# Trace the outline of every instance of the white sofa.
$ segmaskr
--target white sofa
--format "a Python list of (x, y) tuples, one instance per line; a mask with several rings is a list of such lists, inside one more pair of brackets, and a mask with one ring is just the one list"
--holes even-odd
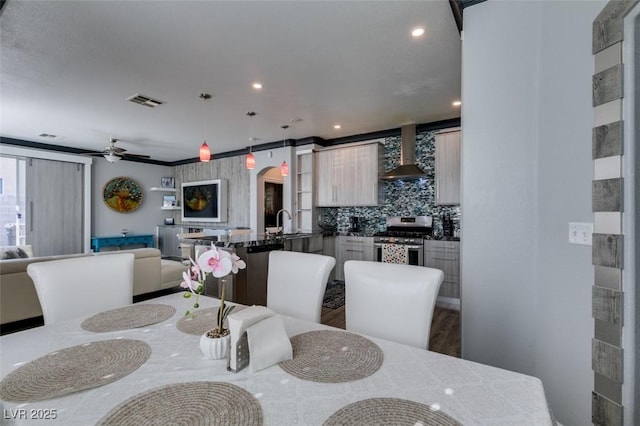
[[(161, 259), (161, 254), (159, 250), (154, 248), (139, 248), (135, 249), (68, 255), (20, 258), (0, 260), (0, 325), (41, 316), (43, 315), (33, 282), (26, 272), (27, 267), (30, 263), (48, 261), (76, 257), (90, 256), (94, 255), (105, 256), (115, 253), (130, 252), (135, 255), (134, 268), (134, 296), (145, 294), (177, 287), (182, 279), (182, 272), (188, 268), (179, 262)], [(89, 283), (91, 278), (87, 277)]]

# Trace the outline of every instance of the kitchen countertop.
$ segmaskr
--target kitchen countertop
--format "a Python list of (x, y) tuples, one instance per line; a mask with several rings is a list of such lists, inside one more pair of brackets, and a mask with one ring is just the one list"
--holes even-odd
[(370, 232), (369, 233), (365, 232), (357, 232), (337, 231), (323, 231), (321, 235), (329, 237), (334, 236), (344, 236), (365, 237), (373, 237), (374, 233)]
[(231, 235), (214, 235), (191, 239), (184, 239), (184, 241), (192, 242), (197, 245), (208, 245), (212, 243), (218, 247), (228, 247), (237, 248), (242, 247), (261, 246), (278, 243), (282, 243), (287, 240), (309, 238), (321, 235), (321, 233), (294, 233), (281, 235), (250, 233), (249, 234)]
[[(335, 236), (374, 237), (372, 233), (357, 232), (353, 232), (321, 231), (323, 232), (303, 233), (294, 233), (281, 235), (277, 236), (272, 234), (261, 234), (255, 233), (235, 235), (213, 235), (192, 239), (183, 239), (197, 245), (208, 245), (212, 243), (219, 247), (230, 247), (235, 248), (244, 247), (261, 246), (278, 243), (283, 243), (284, 241), (297, 239), (310, 238), (316, 236), (330, 237)], [(459, 237), (435, 237), (431, 241), (460, 241)]]

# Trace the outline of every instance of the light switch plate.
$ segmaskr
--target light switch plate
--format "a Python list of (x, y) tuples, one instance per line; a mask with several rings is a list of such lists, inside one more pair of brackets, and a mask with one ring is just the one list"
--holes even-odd
[(579, 223), (569, 222), (569, 244), (592, 245), (593, 223)]

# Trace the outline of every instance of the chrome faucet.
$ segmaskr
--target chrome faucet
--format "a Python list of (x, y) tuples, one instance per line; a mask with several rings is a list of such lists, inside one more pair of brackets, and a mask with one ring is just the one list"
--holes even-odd
[[(277, 212), (276, 217), (276, 229), (277, 231), (280, 227), (280, 217), (282, 212), (285, 212), (290, 220), (292, 219), (290, 212), (285, 209), (281, 209)], [(284, 229), (281, 230), (276, 232), (278, 233), (284, 234)]]

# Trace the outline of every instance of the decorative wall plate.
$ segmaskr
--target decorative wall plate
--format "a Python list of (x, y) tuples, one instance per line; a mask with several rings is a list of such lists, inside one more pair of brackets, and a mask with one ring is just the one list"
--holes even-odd
[(141, 205), (143, 198), (143, 194), (139, 184), (133, 179), (126, 177), (115, 177), (108, 181), (103, 188), (103, 200), (108, 207), (118, 212), (123, 213), (131, 212), (135, 210)]

